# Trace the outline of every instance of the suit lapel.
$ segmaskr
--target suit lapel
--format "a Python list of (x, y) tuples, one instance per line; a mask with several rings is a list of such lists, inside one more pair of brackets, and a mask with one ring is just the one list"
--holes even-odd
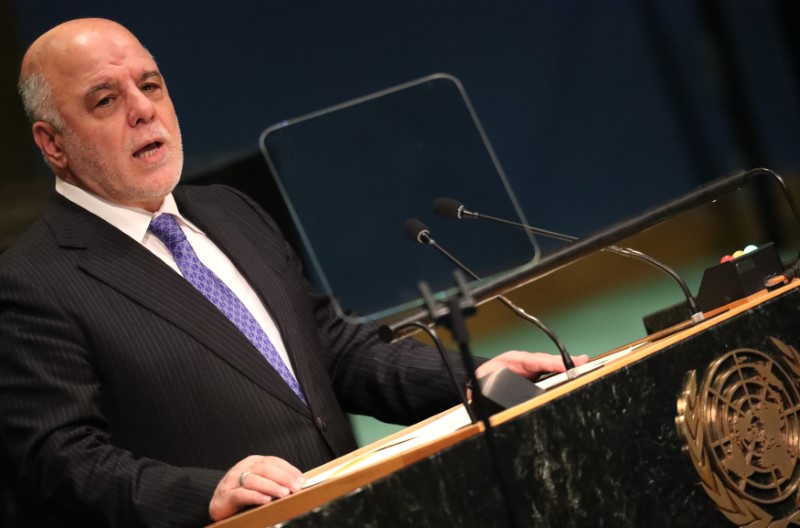
[(180, 192), (175, 195), (182, 213), (208, 235), (233, 263), (255, 291), (273, 319), (280, 333), (296, 376), (307, 397), (311, 396), (309, 389), (312, 387), (309, 363), (314, 360), (302, 354), (309, 348), (297, 323), (298, 315), (295, 311), (296, 302), (292, 302), (293, 297), (304, 293), (288, 287), (285, 275), (287, 271), (287, 251), (283, 238), (265, 236), (265, 229), (259, 229), (257, 236), (249, 237), (244, 233), (240, 224), (231, 220), (230, 215), (220, 210), (211, 203), (204, 203), (199, 200), (180, 200)]
[(79, 260), (79, 267), (147, 309), (157, 314), (189, 334), (245, 376), (299, 412), (309, 414), (308, 410), (258, 351), (215, 306), (209, 302), (191, 285), (146, 249), (106, 222), (59, 196), (48, 210), (45, 216), (63, 247), (78, 247), (86, 250)]

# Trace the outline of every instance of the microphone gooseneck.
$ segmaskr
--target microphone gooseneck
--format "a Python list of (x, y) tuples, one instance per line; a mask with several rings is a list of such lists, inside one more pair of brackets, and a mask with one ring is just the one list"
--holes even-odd
[[(409, 218), (404, 224), (404, 232), (413, 241), (433, 247), (457, 266), (476, 280), (481, 280), (479, 276), (434, 240), (425, 224), (416, 218)], [(565, 367), (569, 373), (575, 366), (562, 341), (549, 327), (536, 317), (529, 314), (523, 309), (515, 304), (503, 295), (500, 295), (496, 298), (519, 317), (535, 325), (544, 332), (551, 339), (558, 349)]]
[[(434, 203), (433, 212), (442, 218), (451, 219), (483, 219), (517, 228), (547, 237), (569, 242), (580, 240), (576, 237), (488, 215), (469, 210), (460, 202), (451, 198), (438, 198)], [(638, 260), (649, 264), (666, 273), (677, 282), (684, 295), (691, 314), (692, 321), (696, 323), (704, 319), (703, 313), (699, 308), (695, 299), (686, 283), (672, 268), (649, 256), (636, 250), (612, 245), (602, 249), (602, 250)]]
[[(755, 177), (769, 177), (779, 184), (795, 218), (796, 223), (800, 226), (800, 210), (784, 181), (777, 173), (765, 168), (755, 168), (715, 179), (685, 194), (654, 207), (634, 216), (622, 220), (600, 231), (589, 237), (578, 240), (545, 256), (532, 266), (517, 270), (478, 285), (472, 289), (472, 294), (478, 302), (497, 297), (497, 295), (526, 285), (585, 256), (608, 247), (611, 245), (700, 205), (704, 205), (745, 186)], [(408, 327), (409, 322), (429, 319), (429, 314), (424, 310), (416, 310), (404, 316), (398, 321), (381, 325), (379, 334), (385, 341), (392, 341), (400, 336), (398, 329)]]

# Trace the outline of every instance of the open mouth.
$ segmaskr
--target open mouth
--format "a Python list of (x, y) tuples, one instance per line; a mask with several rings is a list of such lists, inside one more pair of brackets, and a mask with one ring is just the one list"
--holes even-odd
[(140, 159), (147, 159), (151, 157), (157, 153), (162, 145), (162, 142), (158, 141), (155, 141), (144, 146), (140, 149), (133, 153), (133, 157)]

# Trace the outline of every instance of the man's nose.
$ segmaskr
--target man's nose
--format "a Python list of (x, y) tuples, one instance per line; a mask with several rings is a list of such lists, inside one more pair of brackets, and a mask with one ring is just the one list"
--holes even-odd
[(134, 127), (140, 123), (145, 123), (149, 122), (154, 118), (156, 110), (153, 101), (145, 94), (138, 90), (130, 95), (129, 100), (128, 119), (130, 126)]

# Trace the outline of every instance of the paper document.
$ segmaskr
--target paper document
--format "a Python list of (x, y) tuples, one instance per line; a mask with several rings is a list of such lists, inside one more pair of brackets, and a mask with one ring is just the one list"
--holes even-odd
[(374, 464), (398, 454), (446, 435), (470, 424), (471, 420), (464, 406), (460, 405), (429, 423), (417, 429), (395, 439), (388, 443), (375, 448), (307, 480), (303, 488), (309, 487), (334, 477), (350, 473), (366, 466)]

